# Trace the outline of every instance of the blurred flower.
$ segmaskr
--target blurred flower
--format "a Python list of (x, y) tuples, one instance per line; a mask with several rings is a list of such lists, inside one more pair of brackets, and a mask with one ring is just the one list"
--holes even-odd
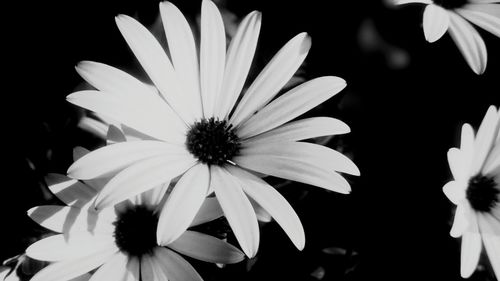
[(451, 37), (454, 41), (468, 64), (476, 74), (481, 74), (485, 71), (487, 62), (487, 52), (485, 44), (479, 33), (475, 29), (467, 20), (500, 38), (500, 9), (499, 0), (437, 0), (433, 1), (429, 0), (395, 0), (395, 4), (422, 3), (427, 5), (424, 11), (423, 18), (423, 28), (425, 37), (428, 42), (434, 42), (443, 36), (446, 31), (449, 31)]
[(500, 115), (495, 106), (490, 106), (481, 124), (475, 137), (472, 127), (468, 124), (464, 124), (462, 128), (460, 148), (451, 148), (448, 152), (448, 160), (454, 180), (447, 183), (442, 189), (450, 201), (457, 205), (454, 222), (450, 234), (454, 237), (462, 237), (461, 270), (461, 276), (465, 278), (469, 277), (477, 267), (483, 243), (497, 279), (500, 279), (500, 136), (499, 131), (500, 121)]
[(84, 180), (117, 173), (100, 192), (96, 200), (96, 208), (102, 209), (180, 176), (159, 218), (157, 238), (160, 243), (167, 244), (175, 240), (189, 225), (207, 195), (214, 192), (234, 233), (244, 252), (250, 257), (255, 256), (259, 242), (259, 230), (256, 215), (249, 198), (253, 199), (265, 209), (285, 231), (297, 248), (302, 249), (305, 243), (304, 231), (298, 216), (283, 196), (253, 172), (285, 178), (343, 193), (350, 192), (350, 185), (338, 172), (359, 175), (359, 170), (351, 160), (337, 151), (320, 145), (297, 141), (322, 136), (348, 133), (350, 129), (343, 121), (327, 117), (310, 118), (285, 124), (333, 96), (345, 87), (345, 81), (337, 77), (321, 77), (299, 85), (273, 100), (303, 62), (311, 45), (310, 37), (304, 33), (298, 34), (279, 51), (239, 99), (254, 56), (261, 23), (260, 12), (253, 12), (244, 18), (226, 52), (226, 40), (223, 22), (217, 7), (209, 0), (202, 2), (200, 56), (199, 62), (192, 30), (182, 14), (172, 3), (162, 2), (160, 6), (170, 57), (147, 29), (131, 17), (120, 15), (116, 19), (119, 30), (158, 90), (113, 67), (93, 62), (82, 62), (76, 67), (79, 74), (99, 91), (79, 91), (68, 96), (69, 102), (111, 118), (142, 134), (142, 140), (113, 144), (94, 151), (73, 164), (68, 171), (70, 177)]
[[(147, 281), (172, 279), (203, 280), (194, 268), (184, 259), (177, 252), (196, 259), (216, 263), (235, 263), (243, 260), (244, 254), (235, 247), (210, 235), (188, 230), (184, 232), (174, 242), (157, 244), (156, 233), (159, 212), (165, 203), (162, 199), (169, 184), (156, 187), (112, 207), (99, 210), (93, 209), (93, 203), (98, 192), (103, 186), (97, 182), (81, 182), (56, 173), (47, 176), (48, 187), (55, 196), (69, 206), (38, 206), (29, 210), (28, 215), (35, 221), (47, 229), (60, 233), (41, 240), (31, 245), (25, 252), (32, 258), (53, 263), (43, 269), (32, 278), (33, 281), (44, 280), (67, 280), (79, 276), (99, 267), (93, 275), (91, 280), (140, 280)], [(215, 198), (207, 198), (203, 203), (199, 213), (192, 222), (191, 227), (222, 217), (222, 211)], [(79, 158), (83, 150), (74, 154)]]

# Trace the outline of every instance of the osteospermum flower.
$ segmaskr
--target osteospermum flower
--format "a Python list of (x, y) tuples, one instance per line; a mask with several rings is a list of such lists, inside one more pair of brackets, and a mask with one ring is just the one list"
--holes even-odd
[(99, 91), (79, 91), (67, 97), (70, 102), (113, 119), (143, 134), (143, 139), (106, 146), (89, 154), (73, 164), (67, 172), (71, 177), (86, 180), (117, 172), (96, 198), (96, 207), (101, 208), (114, 204), (177, 177), (181, 176), (160, 215), (157, 237), (159, 243), (167, 244), (176, 239), (189, 225), (207, 195), (214, 192), (235, 235), (245, 253), (252, 258), (256, 254), (259, 242), (259, 230), (255, 212), (250, 202), (249, 197), (262, 206), (280, 225), (300, 250), (305, 244), (304, 231), (297, 215), (287, 201), (272, 187), (253, 172), (302, 182), (342, 193), (350, 192), (350, 185), (338, 172), (359, 175), (359, 170), (351, 160), (335, 150), (319, 145), (298, 141), (314, 137), (347, 133), (350, 127), (339, 120), (327, 117), (310, 118), (289, 122), (342, 90), (346, 84), (343, 79), (336, 77), (320, 77), (302, 84), (274, 99), (304, 60), (311, 45), (310, 37), (303, 32), (292, 39), (276, 54), (239, 99), (254, 55), (261, 24), (260, 12), (253, 12), (244, 18), (226, 52), (226, 40), (223, 22), (217, 7), (209, 0), (202, 2), (199, 61), (193, 34), (184, 16), (172, 3), (164, 2), (159, 5), (168, 44), (169, 58), (159, 43), (147, 29), (131, 17), (121, 15), (116, 18), (118, 28), (158, 91), (113, 67), (93, 62), (82, 62), (76, 67), (79, 74)]
[(499, 132), (500, 116), (495, 107), (491, 106), (488, 110), (475, 137), (472, 127), (468, 124), (463, 124), (460, 148), (451, 148), (448, 152), (448, 160), (454, 180), (447, 183), (442, 189), (451, 202), (457, 205), (454, 222), (450, 233), (454, 237), (462, 237), (461, 268), (461, 276), (467, 278), (472, 274), (477, 266), (482, 248), (484, 246), (496, 276), (500, 280), (500, 136)]
[[(58, 198), (69, 206), (38, 206), (27, 211), (31, 218), (47, 229), (60, 233), (41, 240), (31, 245), (25, 252), (32, 258), (45, 261), (53, 262), (34, 276), (31, 280), (62, 281), (77, 277), (97, 268), (91, 280), (140, 280), (144, 281), (169, 280), (203, 280), (196, 271), (179, 253), (200, 260), (216, 263), (233, 263), (241, 261), (244, 257), (243, 253), (235, 247), (212, 236), (189, 230), (182, 233), (179, 238), (168, 244), (157, 244), (156, 233), (159, 211), (164, 203), (159, 195), (165, 193), (166, 185), (154, 188), (112, 207), (96, 211), (92, 206), (97, 192), (103, 186), (78, 181), (59, 174), (50, 174), (47, 178), (49, 188)], [(199, 225), (222, 216), (222, 211), (214, 198), (207, 198), (204, 202), (199, 214), (192, 222), (191, 226)]]
[(467, 20), (500, 38), (500, 9), (499, 0), (395, 0), (396, 4), (418, 3), (422, 3), (427, 5), (424, 11), (423, 18), (423, 28), (425, 37), (428, 42), (434, 42), (441, 38), (447, 30), (454, 41), (468, 64), (476, 74), (481, 74), (485, 71), (487, 62), (487, 52), (485, 44), (479, 33), (475, 29)]

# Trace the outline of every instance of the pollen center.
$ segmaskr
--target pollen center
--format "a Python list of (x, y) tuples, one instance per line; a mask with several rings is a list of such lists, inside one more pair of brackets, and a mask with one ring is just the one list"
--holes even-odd
[(115, 228), (114, 235), (116, 244), (121, 251), (129, 255), (140, 257), (145, 254), (150, 254), (157, 245), (156, 240), (156, 230), (158, 221), (158, 217), (153, 211), (144, 206), (135, 206), (128, 208), (120, 214), (114, 224)]
[(468, 3), (468, 0), (435, 0), (434, 3), (446, 9), (453, 9), (460, 8), (464, 6)]
[(498, 197), (500, 192), (497, 188), (497, 185), (494, 179), (480, 174), (470, 178), (468, 187), (466, 191), (466, 196), (471, 205), (473, 209), (479, 212), (490, 212), (493, 207), (500, 201)]
[(221, 121), (213, 118), (207, 119), (203, 119), (192, 126), (191, 127), (187, 135), (186, 144), (188, 150), (202, 162), (211, 165), (222, 165), (233, 158), (240, 151), (240, 143), (239, 139), (231, 125), (227, 124), (226, 120)]

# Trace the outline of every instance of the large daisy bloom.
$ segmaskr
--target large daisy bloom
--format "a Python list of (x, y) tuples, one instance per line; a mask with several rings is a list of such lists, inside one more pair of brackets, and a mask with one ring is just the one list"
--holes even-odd
[(464, 124), (462, 128), (460, 148), (451, 148), (448, 152), (448, 160), (454, 180), (447, 183), (442, 189), (450, 201), (457, 205), (454, 221), (450, 234), (454, 237), (462, 237), (461, 258), (461, 276), (465, 278), (469, 277), (477, 267), (483, 244), (497, 278), (500, 279), (500, 136), (499, 132), (500, 122), (500, 115), (495, 106), (490, 106), (475, 136), (472, 127), (468, 124)]
[[(159, 212), (164, 202), (159, 194), (164, 194), (167, 186), (156, 187), (112, 207), (96, 211), (92, 206), (100, 186), (95, 181), (84, 183), (59, 174), (48, 174), (47, 179), (49, 188), (66, 206), (49, 205), (34, 207), (28, 211), (28, 215), (35, 221), (44, 227), (58, 233), (34, 243), (25, 252), (32, 258), (52, 263), (36, 274), (31, 280), (63, 281), (78, 277), (97, 268), (90, 281), (107, 280), (140, 280), (145, 281), (168, 280), (203, 280), (196, 271), (179, 253), (200, 260), (216, 263), (234, 263), (243, 260), (244, 254), (237, 248), (223, 241), (209, 235), (189, 230), (182, 233), (176, 240), (166, 244), (157, 244), (156, 233)], [(191, 227), (219, 218), (223, 214), (216, 199), (208, 197), (201, 206), (200, 213), (192, 220)]]
[(481, 74), (485, 71), (487, 62), (487, 52), (485, 44), (479, 33), (476, 30), (469, 22), (470, 22), (500, 38), (500, 9), (499, 0), (395, 0), (396, 4), (418, 3), (422, 3), (427, 5), (424, 11), (423, 18), (423, 28), (425, 37), (428, 42), (434, 42), (440, 39), (447, 30), (454, 41), (471, 69), (477, 74)]
[(76, 92), (67, 97), (71, 103), (111, 118), (141, 133), (144, 139), (110, 145), (92, 152), (74, 163), (68, 170), (69, 177), (85, 180), (117, 173), (98, 195), (95, 204), (99, 210), (180, 176), (159, 218), (157, 238), (160, 244), (167, 244), (177, 239), (190, 224), (206, 196), (214, 192), (243, 251), (250, 257), (255, 256), (259, 242), (259, 231), (256, 215), (249, 198), (253, 199), (267, 211), (285, 231), (297, 248), (302, 249), (305, 243), (304, 231), (297, 215), (287, 201), (271, 186), (255, 174), (264, 174), (301, 182), (341, 193), (349, 193), (350, 185), (338, 172), (359, 175), (359, 170), (351, 160), (335, 150), (319, 145), (299, 141), (315, 137), (347, 133), (350, 129), (345, 123), (334, 118), (320, 117), (291, 121), (341, 91), (347, 85), (343, 79), (331, 76), (317, 78), (302, 84), (275, 98), (303, 62), (311, 46), (310, 36), (303, 32), (293, 38), (277, 53), (240, 98), (254, 55), (261, 24), (261, 14), (254, 11), (243, 19), (227, 50), (223, 21), (217, 8), (210, 0), (203, 0), (201, 12), (201, 35), (198, 55), (192, 31), (187, 21), (179, 10), (169, 2), (160, 2), (160, 10), (168, 44), (169, 57), (154, 36), (136, 20), (121, 14), (116, 19), (119, 30), (156, 88), (152, 87), (113, 67), (93, 62), (82, 62), (76, 67), (79, 74), (97, 90)]

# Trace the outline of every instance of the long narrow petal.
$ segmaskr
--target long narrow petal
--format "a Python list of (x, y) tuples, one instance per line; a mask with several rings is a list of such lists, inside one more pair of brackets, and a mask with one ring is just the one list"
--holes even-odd
[(36, 274), (30, 281), (66, 281), (72, 278), (77, 277), (85, 273), (90, 271), (99, 266), (105, 262), (117, 252), (117, 248), (113, 246), (113, 247), (108, 248), (97, 251), (94, 254), (77, 259), (63, 261), (52, 264), (46, 267)]
[(443, 186), (443, 191), (449, 200), (455, 204), (457, 204), (460, 202), (465, 198), (465, 191), (466, 185), (461, 181), (450, 181)]
[(120, 15), (116, 17), (116, 23), (122, 35), (126, 41), (145, 71), (163, 96), (173, 109), (186, 123), (191, 124), (196, 118), (195, 111), (192, 105), (196, 103), (195, 97), (191, 95), (186, 95), (179, 84), (179, 78), (172, 65), (167, 55), (160, 44), (148, 30), (133, 18), (125, 15)]
[(238, 27), (238, 29), (228, 48), (226, 65), (221, 95), (219, 99), (218, 111), (216, 111), (216, 116), (223, 119), (227, 118), (242, 90), (252, 63), (254, 56), (260, 31), (261, 23), (261, 13), (254, 11), (246, 16), (242, 21)]
[(140, 260), (141, 264), (140, 265), (141, 281), (166, 281), (169, 279), (168, 278), (165, 274), (165, 272), (159, 265), (156, 261), (156, 257), (148, 255), (143, 255)]
[(165, 182), (165, 183), (144, 192), (139, 195), (142, 203), (152, 208), (158, 207), (159, 206), (169, 187), (170, 183), (171, 182)]
[(70, 206), (78, 207), (82, 207), (95, 197), (97, 193), (94, 189), (87, 185), (77, 180), (73, 179), (61, 174), (50, 173), (46, 175), (45, 180), (50, 191), (60, 200), (64, 203)]
[(469, 217), (474, 214), (471, 214), (471, 210), (469, 205), (467, 202), (463, 202), (459, 204), (458, 203), (455, 213), (453, 224), (450, 233), (451, 236), (457, 238), (463, 235), (463, 234), (467, 229), (469, 226), (471, 219), (470, 221)]
[(308, 163), (312, 166), (318, 166), (328, 170), (329, 169), (354, 175), (359, 175), (360, 171), (354, 163), (349, 158), (335, 150), (321, 145), (311, 143), (299, 142), (277, 142), (275, 143), (260, 143), (256, 145), (252, 145), (242, 148), (240, 152), (241, 156), (265, 155), (269, 157), (275, 157), (288, 158), (292, 161), (299, 161)]
[(486, 158), (491, 150), (493, 143), (496, 138), (497, 134), (497, 111), (495, 106), (490, 106), (487, 111), (477, 133), (474, 145), (474, 157), (472, 161), (472, 175), (474, 175), (482, 170), (485, 162)]
[(473, 273), (476, 268), (479, 261), (481, 250), (481, 236), (478, 229), (478, 224), (477, 220), (472, 220), (469, 225), (469, 230), (465, 232), (462, 236), (461, 255), (461, 276), (464, 278), (468, 278)]
[(276, 221), (283, 229), (298, 249), (301, 250), (305, 247), (305, 233), (299, 218), (293, 209), (284, 197), (277, 191), (263, 180), (237, 167), (228, 167), (228, 171), (235, 177), (241, 181), (244, 192), (262, 206)]
[(80, 120), (77, 126), (81, 129), (85, 131), (87, 131), (101, 138), (101, 139), (105, 139), (106, 137), (107, 131), (108, 129), (108, 125), (93, 118), (87, 117), (88, 116), (83, 116)]
[(74, 233), (67, 237), (62, 234), (51, 236), (38, 241), (30, 245), (26, 250), (26, 254), (30, 257), (39, 260), (52, 262), (57, 261), (76, 259), (84, 257), (111, 247), (114, 245), (114, 238), (109, 235), (91, 235), (85, 232), (83, 233)]
[(106, 186), (101, 191), (95, 201), (95, 207), (99, 209), (107, 207), (162, 184), (167, 182), (181, 174), (194, 165), (196, 160), (189, 155), (183, 155), (178, 157), (167, 157), (163, 156), (155, 157), (142, 161), (123, 170), (110, 180)]
[(160, 3), (160, 12), (168, 44), (168, 48), (171, 56), (172, 62), (179, 79), (181, 80), (183, 89), (185, 89), (185, 95), (189, 95), (189, 99), (193, 101), (191, 108), (196, 117), (202, 118), (202, 109), (200, 88), (198, 56), (193, 33), (186, 19), (176, 6), (169, 2), (165, 1)]
[(170, 194), (160, 214), (157, 229), (157, 239), (159, 245), (167, 245), (179, 237), (191, 224), (195, 216), (198, 212), (207, 195), (210, 179), (208, 166), (204, 164), (197, 164), (182, 175)]
[(243, 143), (248, 144), (278, 142), (291, 142), (323, 136), (343, 134), (349, 133), (350, 129), (348, 125), (338, 119), (327, 117), (314, 117), (291, 122), (256, 136), (243, 141)]
[(218, 97), (221, 90), (223, 81), (226, 56), (226, 44), (225, 31), (223, 21), (219, 11), (213, 2), (208, 0), (202, 1), (201, 24), (200, 59), (200, 81), (204, 116), (208, 118), (213, 116), (218, 102)]
[(342, 176), (335, 172), (303, 161), (297, 160), (292, 160), (288, 158), (265, 155), (248, 155), (244, 156), (239, 156), (234, 158), (233, 161), (240, 166), (257, 172), (283, 178), (308, 184), (316, 186), (340, 193), (349, 193), (351, 189), (349, 184)]
[(125, 278), (124, 277), (123, 281), (135, 281), (140, 280), (140, 262), (139, 258), (135, 257), (129, 257), (129, 260), (126, 267), (127, 270)]
[(473, 71), (477, 74), (481, 74), (485, 71), (487, 62), (487, 52), (485, 44), (482, 38), (474, 28), (460, 16), (454, 13), (449, 13), (450, 21), (449, 32), (466, 61)]
[(236, 263), (244, 259), (244, 254), (236, 247), (228, 243), (209, 235), (193, 231), (186, 231), (175, 241), (167, 246), (184, 255), (200, 260), (213, 263), (231, 264)]
[(500, 275), (500, 222), (496, 220), (490, 215), (485, 215), (479, 218), (479, 223), (481, 230), (482, 240), (488, 256), (489, 260), (497, 279), (499, 279)]
[(444, 35), (448, 28), (450, 19), (449, 18), (449, 12), (443, 8), (437, 5), (431, 4), (426, 7), (424, 11), (423, 20), (423, 24), (424, 34), (427, 41), (431, 43), (436, 41)]
[(490, 32), (496, 36), (500, 38), (500, 5), (495, 4), (479, 5), (469, 4), (463, 8), (456, 11), (465, 18), (480, 27)]
[(109, 280), (124, 281), (128, 273), (127, 270), (128, 257), (124, 254), (122, 252), (118, 252), (113, 256), (94, 273), (89, 281), (111, 281)]
[(223, 216), (224, 215), (219, 203), (216, 197), (209, 197), (211, 198), (206, 198), (192, 222), (190, 227), (198, 225), (211, 221)]
[(226, 217), (241, 247), (247, 256), (251, 258), (255, 256), (257, 252), (259, 244), (259, 231), (257, 219), (252, 206), (242, 189), (241, 184), (230, 174), (223, 168), (216, 166), (211, 166), (211, 182), (210, 184), (213, 188)]
[(149, 136), (162, 140), (179, 143), (183, 143), (183, 135), (187, 127), (179, 119), (167, 106), (160, 106), (164, 102), (160, 100), (156, 103), (143, 99), (133, 99), (121, 97), (119, 95), (91, 90), (85, 90), (73, 93), (66, 98), (68, 102), (114, 119), (119, 122), (127, 125)]
[(96, 212), (90, 209), (83, 209), (72, 207), (47, 205), (30, 208), (27, 213), (30, 218), (42, 226), (53, 231), (63, 233), (61, 232), (68, 233), (78, 231), (84, 231), (104, 233), (109, 233), (113, 231), (114, 227), (112, 226), (115, 216), (112, 210), (101, 212)]
[(238, 125), (245, 121), (255, 112), (259, 110), (273, 98), (278, 92), (290, 79), (302, 63), (307, 55), (311, 46), (311, 38), (305, 33), (300, 33), (290, 40), (272, 59), (261, 72), (248, 89), (235, 110), (230, 120), (230, 124)]
[(169, 144), (164, 142), (156, 141), (148, 141), (144, 141), (124, 142), (106, 146), (98, 149), (84, 156), (70, 166), (67, 173), (71, 177), (85, 180), (101, 176), (118, 171), (135, 163), (154, 157), (162, 155), (167, 159), (171, 156), (177, 156), (186, 153), (185, 149), (181, 146)]
[(204, 281), (201, 277), (189, 262), (176, 253), (166, 248), (161, 247), (157, 247), (154, 254), (157, 261), (165, 271), (167, 277), (171, 280), (179, 280), (200, 281)]
[(472, 162), (474, 155), (474, 149), (475, 151), (474, 144), (474, 131), (470, 124), (466, 123), (462, 125), (461, 134), (460, 150), (462, 155), (462, 161), (463, 161), (466, 168), (469, 172), (467, 176), (468, 177), (472, 176), (471, 172), (470, 174)]
[(285, 123), (304, 113), (338, 93), (346, 86), (346, 82), (341, 78), (330, 76), (325, 76), (308, 81), (296, 87), (279, 97), (254, 115), (238, 129), (238, 136), (241, 138), (247, 138), (267, 131)]
[(470, 163), (468, 163), (464, 157), (463, 153), (460, 149), (454, 148), (452, 148), (448, 150), (447, 157), (450, 169), (455, 180), (464, 181), (468, 180), (468, 170)]

